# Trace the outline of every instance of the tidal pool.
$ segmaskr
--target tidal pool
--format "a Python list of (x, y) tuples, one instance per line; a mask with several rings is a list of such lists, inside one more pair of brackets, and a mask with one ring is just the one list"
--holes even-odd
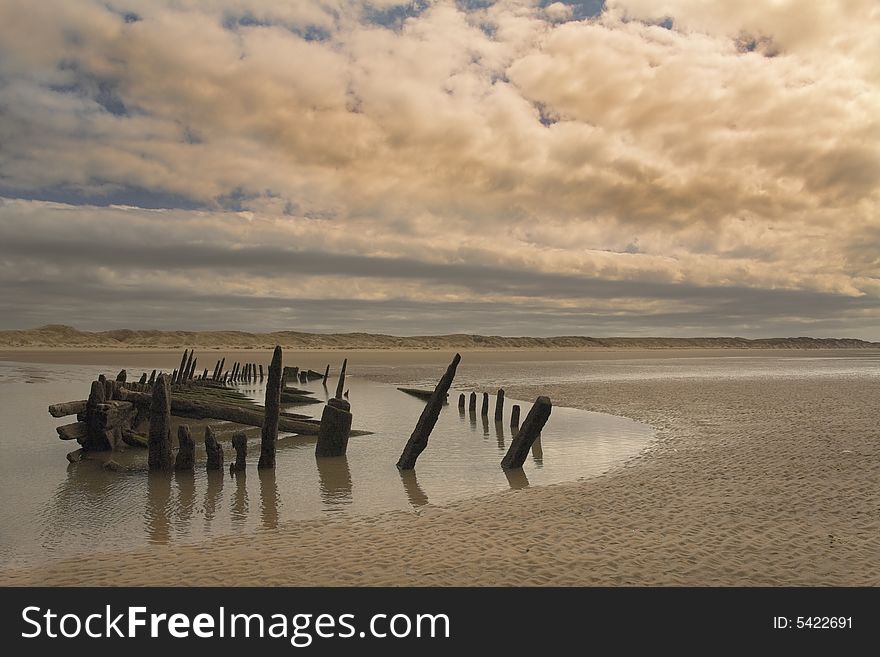
[[(481, 417), (479, 398), (476, 417), (458, 412), (458, 392), (471, 393), (471, 389), (453, 389), (414, 472), (401, 474), (394, 465), (425, 404), (393, 386), (355, 375), (346, 381), (356, 429), (371, 431), (371, 435), (351, 437), (346, 457), (315, 459), (315, 439), (281, 435), (275, 471), (258, 471), (259, 429), (250, 430), (248, 470), (233, 477), (227, 472), (205, 473), (202, 422), (192, 421), (197, 448), (195, 473), (147, 474), (145, 450), (130, 449), (112, 458), (133, 469), (128, 472), (105, 471), (99, 458), (68, 464), (64, 455), (78, 446), (59, 441), (53, 428), (74, 419), (53, 419), (46, 411), (50, 403), (84, 398), (98, 371), (113, 374), (120, 369), (89, 366), (0, 362), (0, 417), (2, 421), (0, 488), (0, 555), (9, 566), (63, 556), (130, 549), (154, 543), (186, 543), (231, 533), (275, 527), (283, 522), (349, 514), (370, 515), (392, 510), (410, 510), (515, 488), (553, 484), (598, 475), (641, 451), (653, 436), (651, 427), (625, 418), (556, 406), (541, 437), (522, 470), (505, 474), (499, 464), (511, 442), (510, 408), (518, 402), (524, 419), (531, 402), (506, 398), (503, 422), (494, 423), (495, 395), (490, 395), (489, 417)], [(261, 401), (265, 393), (262, 383), (239, 386), (245, 394)], [(310, 390), (323, 402), (329, 393), (319, 382), (296, 385)], [(322, 403), (284, 409), (320, 417)], [(234, 458), (230, 442), (224, 443), (227, 464)], [(137, 379), (143, 369), (129, 366), (129, 378)], [(474, 387), (479, 396), (487, 388)]]

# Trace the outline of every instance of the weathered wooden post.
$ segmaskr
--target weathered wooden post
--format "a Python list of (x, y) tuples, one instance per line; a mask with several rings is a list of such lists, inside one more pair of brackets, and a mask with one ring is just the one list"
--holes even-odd
[(146, 372), (143, 372), (138, 382), (138, 383), (141, 387), (147, 383), (147, 376)]
[(339, 379), (336, 390), (335, 397), (339, 399), (343, 399), (343, 393), (346, 373), (347, 365), (347, 357), (343, 362), (340, 373)]
[(164, 374), (160, 374), (153, 386), (150, 413), (148, 441), (148, 461), (150, 470), (161, 470), (170, 469), (172, 465), (171, 444), (171, 435), (170, 388), (168, 380)]
[(481, 416), (488, 416), (489, 400), (488, 393), (484, 392), (482, 398), (481, 412)]
[(113, 400), (115, 396), (115, 382), (108, 379), (104, 379), (103, 382), (105, 392), (104, 399), (105, 403)]
[(263, 365), (259, 363), (259, 380), (261, 383), (264, 379), (264, 374)]
[(212, 373), (212, 380), (216, 381), (218, 376), (218, 371), (220, 368), (220, 360), (219, 358), (216, 362), (215, 367)]
[(539, 396), (536, 400), (519, 430), (512, 440), (511, 445), (501, 463), (502, 468), (506, 470), (522, 467), (533, 443), (539, 436), (551, 413), (552, 407), (550, 399), (545, 396)]
[(435, 388), (434, 392), (424, 407), (416, 426), (401, 455), (396, 465), (399, 470), (409, 470), (413, 469), (419, 456), (427, 446), (429, 437), (435, 425), (447, 396), (461, 358), (460, 354), (456, 353), (451, 363)]
[(511, 429), (518, 429), (520, 420), (520, 407), (517, 403), (511, 407), (511, 416), (510, 425)]
[(175, 470), (180, 471), (192, 471), (194, 468), (194, 453), (195, 445), (188, 425), (181, 425), (178, 429), (178, 451), (175, 462)]
[(176, 371), (177, 375), (174, 376), (171, 381), (172, 384), (179, 382), (179, 377), (185, 370), (187, 359), (188, 354), (186, 349), (185, 349), (179, 366)]
[(188, 375), (187, 380), (192, 380), (197, 366), (198, 359), (196, 357), (192, 362), (189, 371)]
[(265, 398), (265, 411), (261, 437), (261, 453), (257, 468), (274, 468), (276, 460), (276, 444), (279, 424), (282, 369), (282, 349), (280, 345), (275, 347), (272, 360), (270, 365)]
[(231, 375), (231, 381), (234, 382), (237, 380), (237, 374), (239, 366), (238, 362), (235, 362), (233, 366), (232, 372)]
[(193, 357), (194, 353), (194, 349), (191, 349), (186, 363), (186, 367), (184, 368), (183, 372), (180, 376), (180, 382), (182, 383), (188, 380), (191, 373)]
[(225, 357), (223, 357), (220, 362), (220, 365), (218, 369), (218, 376), (219, 376), (224, 372), (225, 362)]
[(499, 389), (497, 393), (496, 400), (495, 412), (494, 417), (495, 422), (498, 423), (503, 421), (503, 411), (505, 395), (505, 391), (503, 389)]
[(208, 370), (209, 369), (205, 368), (201, 377), (202, 380), (208, 380)]
[(224, 457), (222, 448), (218, 442), (211, 427), (206, 425), (205, 432), (204, 441), (207, 457), (206, 469), (209, 471), (222, 469)]
[(156, 376), (157, 372), (155, 368), (151, 373), (149, 378), (147, 382), (148, 385), (152, 386), (155, 381)]
[(174, 369), (171, 375), (171, 381), (174, 382), (177, 380), (178, 370), (176, 369)]
[(89, 451), (100, 451), (110, 448), (104, 444), (106, 442), (101, 429), (98, 414), (98, 406), (105, 403), (106, 398), (105, 381), (96, 380), (92, 382), (90, 393), (86, 404), (85, 413), (86, 435), (85, 439), (82, 443), (84, 450)]
[(230, 473), (240, 472), (246, 470), (247, 442), (247, 437), (244, 431), (238, 431), (233, 434), (232, 443), (236, 453), (236, 458), (235, 462), (230, 464)]
[(342, 456), (346, 453), (352, 422), (352, 416), (349, 402), (343, 399), (341, 388), (344, 383), (347, 359), (345, 359), (341, 369), (340, 380), (335, 398), (329, 400), (322, 413), (315, 453), (316, 457)]
[(127, 371), (123, 368), (118, 374), (116, 378), (116, 381), (124, 384), (127, 380)]
[(469, 399), (469, 412), (472, 416), (476, 414), (476, 402), (477, 398), (475, 392), (471, 392)]
[(466, 399), (464, 393), (460, 393), (458, 400), (458, 405), (459, 411), (463, 414), (465, 410), (465, 405)]
[(322, 384), (326, 387), (328, 379), (329, 374), (330, 366), (331, 365), (327, 364), (323, 378)]

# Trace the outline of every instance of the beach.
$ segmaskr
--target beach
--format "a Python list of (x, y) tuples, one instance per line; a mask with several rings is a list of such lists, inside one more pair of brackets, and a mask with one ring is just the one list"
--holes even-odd
[(7, 585), (279, 585), (452, 586), (527, 585), (880, 585), (880, 434), (876, 408), (880, 379), (850, 373), (809, 379), (779, 377), (589, 381), (537, 385), (507, 384), (507, 394), (526, 400), (548, 393), (555, 404), (624, 416), (652, 425), (658, 433), (644, 452), (601, 476), (577, 482), (515, 490), (447, 504), (363, 517), (312, 520), (184, 545), (153, 545), (149, 549), (104, 553), (99, 546), (86, 558), (53, 560), (36, 568), (0, 570), (0, 583)]

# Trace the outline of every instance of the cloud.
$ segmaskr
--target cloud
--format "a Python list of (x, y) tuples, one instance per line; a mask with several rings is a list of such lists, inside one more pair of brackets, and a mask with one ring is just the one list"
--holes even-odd
[[(30, 286), (59, 281), (92, 262), (93, 285), (145, 294), (149, 287), (195, 299), (204, 284), (235, 306), (242, 297), (403, 305), (412, 309), (443, 303), (501, 313), (515, 303), (536, 305), (547, 321), (523, 320), (523, 332), (595, 332), (618, 325), (597, 319), (621, 311), (628, 331), (686, 331), (764, 334), (785, 326), (874, 336), (880, 275), (876, 254), (880, 168), (878, 8), (872, 1), (828, 2), (812, 13), (792, 2), (704, 3), (687, 0), (609, 0), (601, 14), (575, 3), (502, 0), (494, 2), (305, 0), (297, 3), (233, 0), (213, 3), (131, 0), (35, 3), (3, 0), (0, 10), (0, 194), (8, 199), (0, 208), (0, 277), (20, 316), (47, 316), (45, 309), (21, 314)], [(465, 331), (479, 324), (472, 313), (450, 322)], [(281, 313), (266, 326), (307, 320)], [(383, 331), (420, 323), (385, 320)], [(760, 304), (762, 298), (799, 300)], [(370, 326), (386, 317), (378, 308)]]

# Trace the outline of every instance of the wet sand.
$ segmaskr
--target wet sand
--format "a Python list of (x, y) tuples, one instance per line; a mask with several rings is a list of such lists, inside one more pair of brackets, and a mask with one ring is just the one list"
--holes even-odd
[(35, 570), (0, 571), (0, 583), (11, 585), (778, 585), (880, 585), (880, 426), (877, 407), (880, 380), (872, 377), (838, 376), (815, 379), (656, 380), (559, 384), (548, 387), (508, 386), (508, 394), (522, 399), (549, 393), (557, 404), (613, 413), (646, 422), (659, 429), (657, 441), (637, 458), (601, 477), (575, 483), (512, 491), (448, 505), (354, 519), (308, 521), (199, 544), (164, 546), (124, 553), (90, 555), (88, 559), (55, 561)]

